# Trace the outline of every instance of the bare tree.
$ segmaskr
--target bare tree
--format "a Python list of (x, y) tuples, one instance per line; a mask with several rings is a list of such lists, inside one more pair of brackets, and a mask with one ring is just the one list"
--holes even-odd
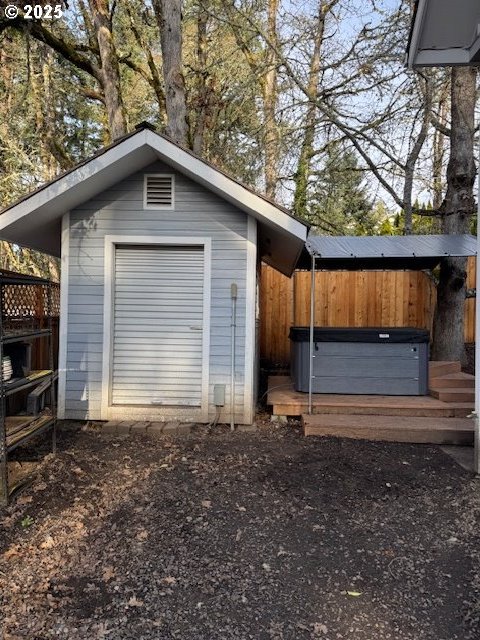
[(308, 101), (304, 125), (304, 132), (295, 177), (294, 210), (297, 215), (306, 217), (307, 211), (308, 185), (311, 172), (311, 162), (315, 152), (315, 135), (318, 111), (316, 103), (318, 97), (321, 61), (321, 50), (325, 29), (326, 16), (338, 2), (338, 0), (327, 2), (321, 0), (318, 4), (318, 12), (313, 35), (313, 49), (310, 64), (307, 89), (308, 95)]
[(115, 8), (115, 1), (110, 7), (109, 0), (88, 0), (93, 20), (101, 65), (99, 70), (105, 101), (110, 132), (112, 139), (119, 138), (127, 132), (127, 126), (121, 91), (119, 64), (112, 32), (112, 21)]
[[(264, 120), (265, 134), (264, 138), (265, 154), (265, 191), (267, 196), (273, 199), (275, 198), (278, 175), (278, 130), (276, 121), (277, 99), (277, 68), (278, 64), (277, 53), (278, 46), (267, 47), (265, 63), (266, 70), (262, 87), (264, 110)], [(277, 22), (278, 0), (268, 0), (267, 9), (267, 35), (270, 42), (277, 43)]]
[(412, 142), (404, 166), (403, 210), (404, 212), (404, 233), (408, 235), (413, 233), (413, 210), (412, 195), (416, 164), (423, 146), (427, 138), (430, 126), (432, 106), (432, 80), (426, 73), (421, 77), (419, 73), (418, 79), (421, 86), (420, 90), (422, 97), (420, 126), (416, 134), (412, 133)]
[[(234, 35), (239, 48), (243, 53), (249, 65), (254, 78), (259, 84), (262, 96), (263, 112), (263, 137), (264, 159), (265, 192), (268, 197), (275, 198), (277, 188), (278, 176), (279, 145), (278, 136), (277, 111), (278, 88), (277, 71), (280, 59), (279, 55), (280, 47), (278, 41), (277, 26), (278, 0), (268, 0), (265, 26), (260, 28), (256, 21), (252, 19), (247, 10), (243, 11), (235, 6), (233, 0), (223, 0), (223, 5), (227, 21)], [(255, 47), (255, 39), (258, 33), (264, 34), (264, 49), (259, 53)]]

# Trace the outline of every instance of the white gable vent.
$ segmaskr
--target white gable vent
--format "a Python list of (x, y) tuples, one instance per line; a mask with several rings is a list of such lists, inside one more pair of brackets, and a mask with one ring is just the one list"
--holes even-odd
[(173, 209), (174, 203), (174, 176), (165, 174), (146, 174), (144, 182), (144, 209)]

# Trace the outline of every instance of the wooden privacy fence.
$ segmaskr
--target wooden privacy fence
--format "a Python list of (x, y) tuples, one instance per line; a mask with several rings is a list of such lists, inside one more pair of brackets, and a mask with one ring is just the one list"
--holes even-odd
[[(436, 286), (426, 273), (418, 271), (320, 271), (316, 273), (315, 321), (317, 326), (334, 327), (403, 326), (432, 329), (436, 300)], [(266, 265), (262, 265), (260, 303), (260, 346), (261, 358), (270, 366), (290, 364), (290, 342), (288, 337), (290, 326), (308, 326), (310, 321), (310, 272), (297, 271), (290, 279)], [(475, 298), (465, 300), (465, 342), (473, 342), (475, 326)], [(469, 258), (467, 288), (475, 288), (475, 258)]]

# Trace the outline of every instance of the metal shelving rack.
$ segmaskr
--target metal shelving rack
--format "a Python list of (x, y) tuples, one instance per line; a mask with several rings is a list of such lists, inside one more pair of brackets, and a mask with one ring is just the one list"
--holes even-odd
[[(32, 439), (51, 430), (52, 452), (56, 451), (56, 400), (55, 385), (56, 375), (54, 357), (53, 328), (53, 291), (54, 283), (50, 280), (3, 271), (0, 275), (0, 458), (0, 505), (7, 505), (10, 499), (31, 480), (32, 476), (25, 477), (13, 485), (9, 482), (9, 454)], [(48, 342), (48, 369), (44, 370), (28, 372), (22, 377), (6, 381), (3, 374), (3, 363), (5, 346), (14, 343), (32, 343), (41, 338), (46, 338)], [(7, 416), (8, 398), (18, 393), (33, 390), (43, 383), (50, 402), (36, 415)]]

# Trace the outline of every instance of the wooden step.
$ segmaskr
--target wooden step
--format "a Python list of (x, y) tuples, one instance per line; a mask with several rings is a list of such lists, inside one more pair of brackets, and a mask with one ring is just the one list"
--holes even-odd
[(461, 372), (461, 363), (458, 361), (429, 361), (429, 379), (448, 374)]
[[(446, 403), (430, 396), (349, 396), (332, 395), (316, 400), (313, 409), (314, 414), (372, 415), (395, 416), (426, 417), (467, 417), (471, 412), (474, 405), (470, 402), (458, 402)], [(299, 413), (305, 413), (305, 408)]]
[(429, 383), (430, 387), (435, 389), (444, 388), (475, 388), (475, 376), (461, 372), (457, 373), (449, 374), (430, 378)]
[(451, 402), (458, 403), (456, 402), (466, 403), (471, 402), (473, 407), (475, 400), (475, 393), (474, 389), (463, 389), (454, 387), (455, 388), (431, 388), (429, 392), (433, 397), (438, 399), (443, 402), (449, 403)]
[(473, 445), (474, 424), (472, 419), (464, 418), (442, 418), (395, 416), (372, 416), (336, 414), (321, 414), (311, 415), (303, 414), (302, 419), (305, 436), (334, 436), (339, 437), (409, 443)]

